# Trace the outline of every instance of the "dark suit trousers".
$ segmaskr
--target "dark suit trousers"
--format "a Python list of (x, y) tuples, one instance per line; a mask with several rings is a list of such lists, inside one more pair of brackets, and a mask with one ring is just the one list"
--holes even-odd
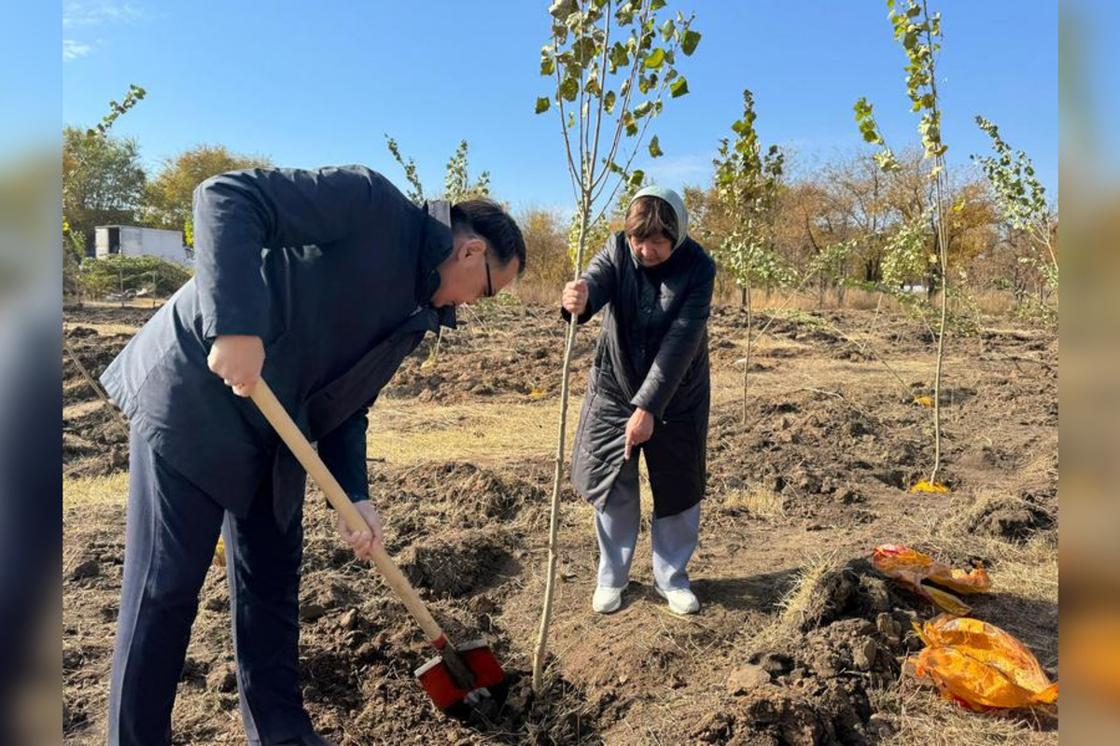
[(249, 743), (270, 744), (311, 734), (311, 723), (303, 707), (298, 680), (298, 606), (299, 568), (302, 552), (302, 520), (298, 514), (285, 532), (279, 529), (273, 517), (271, 480), (264, 478), (245, 519), (232, 515), (180, 474), (133, 429), (130, 441), (130, 481), (123, 583), (111, 679), (108, 728), (109, 744), (168, 744), (172, 709), (203, 582), (220, 532), (224, 536), (240, 704)]

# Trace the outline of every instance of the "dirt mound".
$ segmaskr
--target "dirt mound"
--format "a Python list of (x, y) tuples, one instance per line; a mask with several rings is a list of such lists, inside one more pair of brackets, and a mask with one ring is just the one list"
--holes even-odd
[(1052, 529), (1056, 522), (1055, 516), (1045, 508), (1028, 500), (1020, 498), (1009, 497), (998, 499), (992, 499), (980, 502), (967, 516), (967, 526), (969, 531), (1015, 542), (1024, 542), (1038, 532)]
[(877, 727), (871, 725), (870, 690), (892, 685), (900, 672), (901, 660), (918, 640), (905, 633), (916, 612), (865, 560), (859, 559), (838, 567), (808, 572), (788, 600), (782, 632), (770, 636), (768, 646), (748, 652), (745, 660), (727, 678), (728, 706), (712, 714), (691, 733), (698, 740), (714, 743), (781, 743), (785, 744), (864, 743), (874, 740)]
[(128, 334), (102, 335), (92, 328), (77, 326), (65, 331), (67, 349), (63, 356), (63, 401), (66, 405), (98, 398), (96, 393), (83, 376), (71, 356), (75, 355), (91, 376), (97, 379), (132, 337)]
[(868, 743), (866, 724), (872, 712), (866, 692), (852, 683), (833, 679), (824, 684), (822, 691), (811, 693), (792, 688), (766, 684), (758, 686), (732, 701), (727, 708), (712, 713), (690, 733), (699, 742), (743, 746), (768, 743), (795, 746), (813, 746), (826, 743)]
[(530, 481), (505, 469), (495, 469), (462, 462), (425, 463), (410, 467), (375, 466), (370, 469), (371, 493), (386, 496), (377, 500), (378, 507), (388, 515), (393, 531), (390, 541), (409, 543), (418, 537), (439, 533), (448, 529), (492, 529), (497, 525), (526, 529), (539, 525), (544, 518), (548, 497), (540, 482)]
[(491, 583), (511, 556), (503, 544), (503, 537), (492, 530), (477, 529), (438, 535), (411, 545), (400, 554), (397, 561), (413, 585), (431, 590), (437, 594), (454, 598), (467, 595)]
[(902, 491), (910, 487), (922, 474), (925, 453), (917, 438), (916, 427), (926, 416), (916, 408), (897, 405), (886, 391), (876, 395), (879, 405), (857, 404), (838, 393), (803, 389), (788, 392), (779, 400), (752, 403), (746, 424), (742, 423), (740, 402), (717, 405), (713, 410), (709, 440), (709, 490), (713, 492), (759, 487), (781, 497), (787, 517), (811, 517), (863, 501), (867, 485), (879, 484)]
[[(384, 395), (390, 398), (415, 398), (422, 402), (453, 403), (500, 400), (530, 401), (558, 395), (561, 381), (561, 368), (566, 327), (555, 308), (495, 308), (483, 310), (482, 315), (463, 318), (458, 328), (445, 331), (437, 349), (436, 338), (431, 335), (406, 359), (386, 388)], [(593, 323), (579, 333), (573, 352), (572, 379), (574, 386), (582, 390), (598, 333), (598, 323)]]
[(65, 476), (100, 476), (128, 469), (128, 426), (116, 409), (99, 401), (87, 403), (74, 408), (81, 411), (80, 415), (64, 410), (63, 425), (63, 468)]

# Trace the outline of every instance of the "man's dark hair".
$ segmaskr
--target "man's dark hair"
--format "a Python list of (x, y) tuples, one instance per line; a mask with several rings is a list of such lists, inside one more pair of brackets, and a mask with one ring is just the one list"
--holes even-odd
[(512, 217), (495, 202), (484, 198), (476, 198), (457, 203), (451, 207), (450, 216), (453, 233), (464, 233), (473, 235), (484, 239), (488, 246), (502, 266), (506, 266), (515, 257), (519, 263), (519, 274), (524, 272), (526, 264), (526, 246), (520, 229)]

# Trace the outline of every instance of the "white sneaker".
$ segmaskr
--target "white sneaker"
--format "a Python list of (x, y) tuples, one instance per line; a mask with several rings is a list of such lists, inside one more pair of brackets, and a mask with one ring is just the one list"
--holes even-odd
[(621, 605), (621, 597), (623, 592), (629, 584), (621, 588), (614, 588), (603, 586), (597, 586), (592, 599), (592, 607), (594, 612), (605, 614), (611, 613), (617, 611)]
[(687, 589), (676, 589), (666, 591), (655, 585), (656, 592), (667, 600), (669, 608), (672, 612), (680, 615), (684, 615), (696, 613), (700, 607), (698, 600), (691, 590)]

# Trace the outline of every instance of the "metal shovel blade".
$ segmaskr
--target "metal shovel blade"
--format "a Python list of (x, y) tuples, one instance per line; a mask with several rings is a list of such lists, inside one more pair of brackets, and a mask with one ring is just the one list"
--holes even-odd
[(446, 713), (458, 717), (463, 717), (463, 707), (484, 699), (489, 701), (487, 709), (500, 707), (508, 693), (508, 684), (500, 664), (493, 653), (484, 641), (477, 640), (455, 648), (458, 656), (469, 671), (472, 678), (469, 687), (461, 686), (441, 654), (433, 658), (413, 672), (436, 706)]

